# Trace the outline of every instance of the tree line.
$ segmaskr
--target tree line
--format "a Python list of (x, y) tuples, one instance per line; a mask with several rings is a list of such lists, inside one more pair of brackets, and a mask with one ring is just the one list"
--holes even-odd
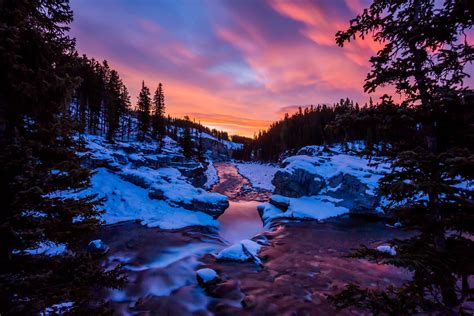
[(154, 139), (161, 142), (166, 133), (165, 100), (163, 84), (159, 83), (152, 97), (149, 88), (143, 83), (138, 97), (136, 110), (133, 109), (127, 88), (116, 70), (110, 68), (106, 59), (101, 63), (84, 55), (75, 59), (73, 74), (80, 78), (80, 83), (74, 92), (74, 98), (70, 109), (71, 115), (77, 124), (79, 131), (106, 136), (107, 140), (111, 142), (117, 137), (128, 140), (132, 137), (143, 141), (148, 134)]
[[(388, 142), (390, 138), (412, 133), (415, 129), (413, 124), (407, 125), (392, 124), (389, 128), (383, 128), (386, 122), (374, 120), (376, 112), (381, 118), (387, 113), (402, 110), (396, 104), (385, 102), (383, 107), (373, 103), (371, 98), (369, 103), (362, 106), (347, 98), (332, 105), (321, 105), (305, 107), (299, 107), (298, 111), (291, 116), (287, 113), (284, 118), (274, 123), (265, 131), (261, 131), (251, 140), (243, 140), (244, 148), (234, 153), (234, 159), (251, 160), (277, 161), (284, 152), (292, 152), (302, 147), (310, 145), (329, 145), (335, 143), (345, 143), (356, 140), (365, 140), (369, 144)], [(363, 119), (366, 113), (374, 113), (372, 120)], [(348, 124), (337, 124), (343, 121)]]

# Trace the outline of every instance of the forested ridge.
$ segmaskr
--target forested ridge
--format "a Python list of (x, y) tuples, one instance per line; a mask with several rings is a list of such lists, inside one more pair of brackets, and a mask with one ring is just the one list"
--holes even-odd
[[(241, 138), (240, 142), (244, 144), (244, 148), (234, 153), (235, 159), (250, 160), (277, 161), (282, 154), (291, 153), (302, 147), (310, 145), (330, 145), (336, 143), (346, 144), (352, 141), (364, 141), (369, 152), (374, 145), (380, 145), (382, 150), (392, 145), (400, 146), (404, 140), (423, 136), (420, 128), (424, 121), (423, 113), (418, 109), (411, 107), (404, 103), (398, 104), (392, 100), (389, 96), (385, 95), (374, 103), (370, 98), (370, 102), (360, 106), (355, 102), (348, 99), (343, 99), (332, 105), (321, 105), (305, 107), (300, 107), (298, 111), (292, 115), (285, 114), (284, 118), (271, 124), (267, 130), (258, 132), (253, 139)], [(472, 108), (473, 104), (474, 90), (464, 90), (461, 99), (456, 100), (448, 98), (444, 101), (456, 103), (454, 107), (444, 107), (441, 112), (446, 115), (444, 120), (439, 122), (439, 135), (443, 138), (443, 142), (450, 142), (454, 139), (465, 146), (471, 147), (474, 142), (472, 127), (474, 123)], [(456, 133), (456, 137), (445, 139), (447, 135)], [(379, 154), (388, 153), (384, 151)]]

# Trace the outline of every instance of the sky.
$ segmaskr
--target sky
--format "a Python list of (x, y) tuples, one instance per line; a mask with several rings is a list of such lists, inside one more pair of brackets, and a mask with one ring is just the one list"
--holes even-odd
[[(368, 60), (378, 49), (378, 44), (370, 40), (352, 42), (341, 49), (335, 43), (335, 33), (348, 27), (349, 21), (365, 8), (371, 0), (330, 0), (310, 1), (262, 0), (134, 0), (103, 0), (99, 1), (76, 0), (71, 2), (75, 20), (71, 27), (71, 35), (76, 38), (77, 51), (99, 60), (107, 59), (111, 67), (117, 70), (130, 92), (134, 105), (143, 79), (153, 93), (159, 82), (163, 82), (166, 101), (166, 113), (180, 118), (186, 115), (207, 126), (227, 131), (231, 134), (249, 136), (268, 127), (270, 123), (281, 118), (286, 112), (293, 113), (298, 106), (307, 106), (311, 104), (332, 104), (347, 96), (363, 105), (370, 97), (363, 92), (363, 82), (370, 68)], [(385, 92), (381, 90), (371, 96), (376, 99)]]

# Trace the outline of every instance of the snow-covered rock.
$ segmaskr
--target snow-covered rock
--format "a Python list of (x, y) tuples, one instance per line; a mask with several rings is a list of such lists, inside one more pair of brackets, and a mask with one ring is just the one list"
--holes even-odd
[(260, 250), (262, 246), (254, 241), (246, 239), (239, 242), (229, 247), (222, 250), (217, 254), (216, 258), (219, 260), (244, 261), (254, 261), (260, 265), (260, 261), (257, 255)]
[(102, 240), (98, 239), (97, 240), (93, 240), (90, 242), (89, 243), (87, 247), (88, 251), (96, 253), (104, 254), (108, 252), (110, 250), (109, 246), (102, 242)]
[(326, 195), (295, 198), (286, 197), (279, 195), (273, 195), (270, 199), (269, 203), (265, 203), (258, 206), (258, 210), (263, 221), (267, 223), (271, 220), (277, 218), (315, 219), (318, 220), (323, 220), (332, 217), (338, 216), (348, 212), (350, 210), (342, 206), (336, 206), (337, 203), (342, 201)]
[(218, 275), (216, 271), (212, 269), (208, 268), (204, 268), (196, 271), (196, 277), (199, 284), (204, 285), (210, 282), (216, 281), (218, 279)]
[(376, 248), (377, 250), (377, 251), (389, 254), (392, 256), (395, 256), (397, 254), (396, 249), (395, 247), (388, 245), (381, 245)]
[(200, 188), (196, 188), (187, 183), (163, 183), (161, 184), (156, 184), (152, 186), (149, 192), (149, 197), (155, 199), (166, 200), (173, 204), (177, 205), (189, 210), (202, 212), (210, 215), (216, 218), (222, 214), (229, 205), (228, 198), (218, 193), (210, 193)]
[(228, 201), (226, 197), (217, 193), (210, 193), (200, 188), (207, 180), (205, 172), (206, 166), (199, 161), (186, 159), (183, 155), (181, 147), (174, 141), (167, 136), (164, 140), (164, 145), (160, 148), (157, 142), (125, 142), (117, 141), (113, 143), (106, 142), (104, 138), (92, 135), (79, 136), (84, 143), (86, 151), (80, 153), (87, 165), (96, 171), (91, 180), (91, 187), (82, 192), (73, 194), (95, 194), (106, 198), (104, 219), (107, 224), (125, 220), (140, 220), (144, 224), (150, 226), (158, 226), (162, 228), (179, 228), (190, 225), (204, 225), (217, 226), (212, 217), (217, 218), (228, 206)]
[[(380, 199), (375, 193), (379, 180), (389, 168), (388, 164), (382, 162), (376, 166), (372, 165), (369, 160), (347, 153), (342, 152), (335, 146), (325, 149), (320, 146), (307, 146), (298, 151), (298, 155), (292, 156), (282, 160), (284, 168), (277, 172), (272, 182), (275, 187), (274, 193), (280, 195), (292, 198), (322, 196), (327, 198), (313, 198), (315, 207), (321, 207), (321, 202), (331, 196), (335, 201), (327, 201), (335, 207), (342, 207), (353, 213), (375, 213), (380, 210), (379, 205)], [(305, 206), (307, 206), (307, 199), (303, 199)], [(279, 207), (278, 201), (272, 205)], [(287, 211), (283, 206), (282, 211)]]
[(103, 204), (104, 213), (102, 219), (109, 224), (130, 220), (139, 220), (144, 225), (151, 227), (159, 227), (163, 229), (175, 229), (190, 226), (211, 226), (215, 227), (219, 224), (211, 216), (201, 212), (191, 211), (170, 203), (164, 200), (149, 199), (149, 191), (122, 179), (119, 175), (104, 168), (96, 169), (95, 173), (91, 178), (91, 186), (85, 190), (78, 192), (62, 193), (63, 196), (74, 195), (83, 196), (91, 194), (98, 194), (99, 197), (105, 197), (105, 201)]

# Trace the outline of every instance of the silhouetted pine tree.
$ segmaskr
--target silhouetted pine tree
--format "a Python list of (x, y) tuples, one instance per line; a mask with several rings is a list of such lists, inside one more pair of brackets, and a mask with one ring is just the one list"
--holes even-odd
[(160, 82), (154, 94), (153, 101), (153, 106), (152, 127), (154, 136), (160, 143), (160, 147), (163, 139), (166, 133), (166, 128), (165, 105), (165, 99), (164, 95), (163, 86)]
[[(462, 34), (473, 25), (473, 12), (468, 7), (468, 2), (446, 0), (441, 4), (434, 0), (412, 0), (408, 1), (378, 0), (352, 21), (348, 31), (337, 33), (337, 43), (341, 46), (358, 35), (363, 37), (371, 33), (384, 47), (371, 59), (372, 69), (365, 82), (365, 91), (372, 92), (380, 86), (391, 84), (406, 97), (401, 110), (391, 113), (385, 112), (385, 118), (394, 121), (404, 121), (404, 112), (412, 116), (417, 124), (417, 132), (410, 137), (393, 141), (390, 153), (395, 158), (391, 172), (382, 178), (379, 191), (388, 199), (387, 211), (395, 215), (408, 229), (413, 228), (418, 232), (413, 238), (390, 241), (398, 253), (394, 256), (364, 247), (357, 252), (355, 256), (408, 269), (413, 272), (413, 279), (400, 287), (390, 287), (385, 290), (366, 290), (352, 284), (334, 298), (339, 307), (354, 305), (370, 309), (375, 313), (402, 314), (416, 313), (422, 310), (441, 310), (445, 313), (460, 312), (460, 304), (469, 297), (467, 277), (474, 273), (474, 243), (468, 236), (474, 232), (473, 217), (473, 193), (465, 184), (473, 179), (474, 157), (471, 144), (453, 136), (473, 129), (457, 113), (467, 113), (472, 118), (472, 99), (463, 84), (465, 65), (474, 59), (474, 51)], [(455, 291), (458, 279), (462, 281), (462, 293)], [(381, 105), (390, 110), (389, 100), (385, 99)]]
[[(190, 158), (192, 156), (193, 152), (193, 145), (190, 124), (185, 124), (182, 130), (182, 132), (181, 145), (183, 149), (183, 153), (186, 158)], [(187, 122), (192, 123), (186, 115), (184, 121)]]
[(150, 124), (150, 112), (151, 104), (150, 91), (148, 87), (146, 87), (143, 80), (141, 90), (138, 97), (137, 110), (138, 128), (137, 135), (139, 140), (144, 140), (149, 130)]
[[(37, 315), (48, 306), (65, 302), (74, 302), (71, 313), (82, 314), (91, 313), (89, 303), (98, 288), (118, 285), (116, 269), (105, 273), (97, 256), (84, 251), (84, 239), (86, 235), (98, 229), (99, 202), (94, 196), (62, 198), (55, 193), (63, 191), (82, 189), (89, 184), (90, 171), (81, 166), (75, 151), (78, 145), (72, 137), (67, 109), (75, 86), (80, 81), (71, 76), (75, 51), (74, 41), (67, 36), (68, 25), (72, 20), (72, 14), (67, 1), (51, 0), (37, 1), (29, 0), (9, 0), (0, 2), (0, 82), (0, 184), (2, 209), (0, 215), (0, 314)], [(67, 250), (60, 255), (31, 254), (31, 250), (49, 244), (64, 244)]]
[(116, 70), (111, 70), (110, 75), (106, 84), (105, 96), (104, 109), (106, 118), (107, 126), (107, 139), (110, 143), (113, 141), (115, 133), (120, 126), (120, 117), (124, 114), (126, 105), (122, 103), (122, 83)]

